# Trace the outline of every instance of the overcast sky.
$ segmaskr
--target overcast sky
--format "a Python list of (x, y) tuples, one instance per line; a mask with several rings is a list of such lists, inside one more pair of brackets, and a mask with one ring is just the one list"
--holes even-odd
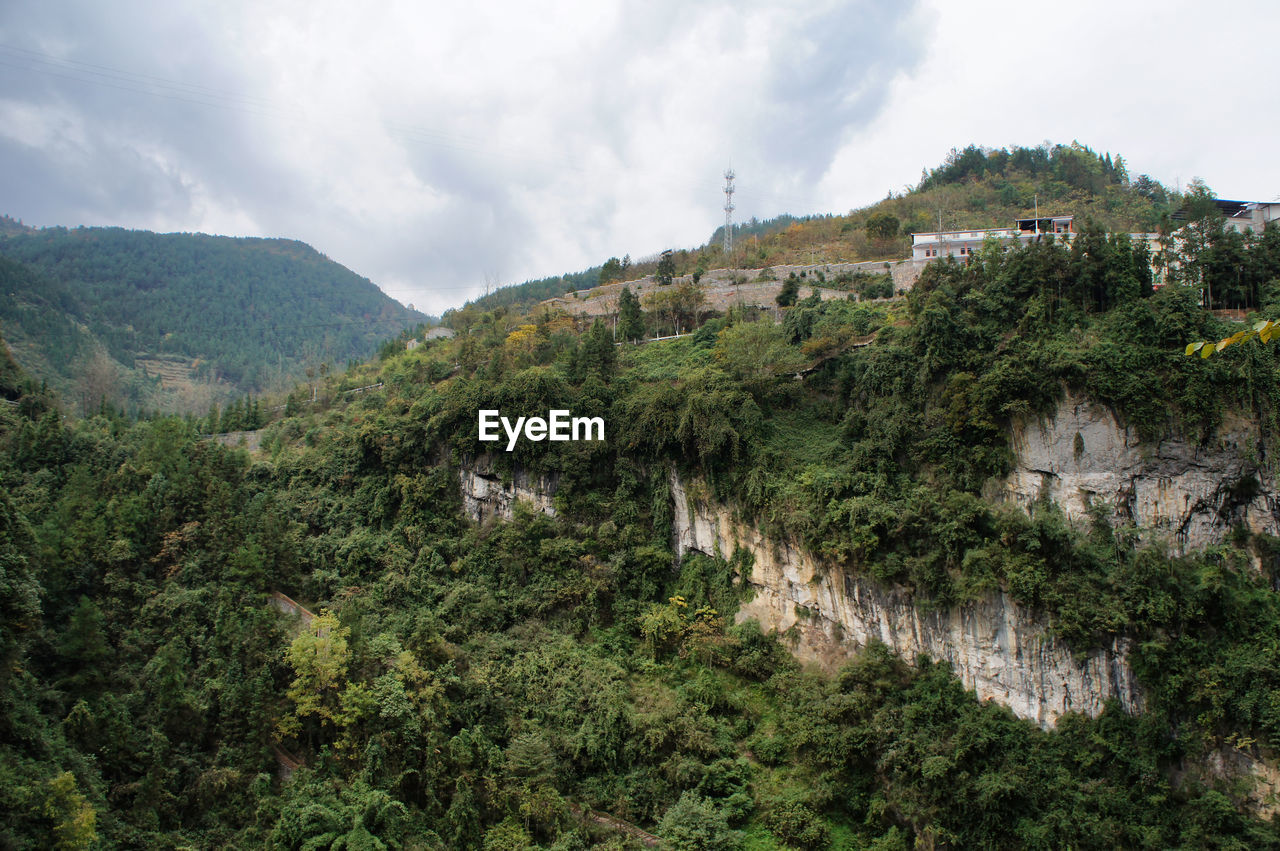
[(1265, 201), (1280, 197), (1280, 110), (1272, 73), (1280, 5), (1268, 2), (823, 2), (492, 2), (469, 9), (460, 3), (233, 0), (197, 4), (124, 0), (109, 2), (0, 3), (0, 211), (33, 225), (92, 225), (298, 238), (372, 280), (397, 299), (436, 314), (494, 285), (580, 270), (610, 257), (701, 245), (723, 221), (722, 172), (731, 164), (737, 174), (736, 218), (849, 211), (916, 182), (954, 147), (1080, 141), (1172, 186), (1199, 175), (1222, 197)]

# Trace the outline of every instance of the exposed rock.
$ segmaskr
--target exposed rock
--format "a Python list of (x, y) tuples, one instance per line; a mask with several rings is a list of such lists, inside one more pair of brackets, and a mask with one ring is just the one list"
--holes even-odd
[(1203, 759), (1184, 764), (1174, 771), (1172, 778), (1175, 784), (1180, 785), (1190, 782), (1205, 783), (1224, 781), (1235, 787), (1244, 805), (1251, 811), (1268, 820), (1273, 820), (1280, 811), (1280, 770), (1271, 764), (1253, 746), (1241, 748), (1223, 744), (1208, 753)]
[(527, 501), (537, 510), (552, 516), (556, 514), (552, 499), (558, 484), (556, 477), (532, 475), (523, 470), (517, 470), (508, 481), (494, 471), (491, 458), (482, 455), (471, 464), (458, 468), (464, 513), (474, 521), (482, 523), (494, 517), (510, 520), (513, 515), (513, 507), (516, 501)]
[(755, 558), (749, 579), (755, 597), (738, 611), (738, 622), (755, 617), (764, 629), (788, 634), (798, 657), (833, 666), (873, 639), (881, 641), (910, 663), (920, 654), (948, 662), (962, 682), (984, 700), (993, 700), (1010, 708), (1018, 716), (1051, 728), (1066, 711), (1098, 716), (1107, 700), (1115, 698), (1126, 711), (1141, 711), (1144, 698), (1126, 658), (1127, 643), (1120, 639), (1078, 661), (1066, 644), (1050, 634), (1030, 610), (998, 592), (954, 609), (933, 609), (901, 587), (886, 587), (871, 579), (852, 575), (838, 566), (822, 564), (791, 543), (767, 539), (754, 528), (736, 521), (727, 507), (694, 495), (677, 476), (672, 477), (675, 546), (679, 556), (691, 550), (728, 557), (741, 547)]
[(1099, 507), (1114, 526), (1135, 525), (1146, 535), (1165, 539), (1176, 551), (1185, 552), (1219, 542), (1236, 526), (1274, 535), (1280, 534), (1280, 499), (1274, 474), (1260, 465), (1261, 434), (1257, 422), (1236, 419), (1225, 424), (1207, 445), (1199, 445), (1178, 435), (1154, 444), (1140, 444), (1133, 430), (1120, 424), (1110, 409), (1075, 396), (1066, 398), (1052, 418), (1023, 423), (1012, 433), (1012, 447), (1016, 456), (1015, 469), (1006, 479), (990, 484), (988, 497), (1010, 501), (1030, 510), (1039, 499), (1051, 499), (1072, 522), (1087, 523), (1091, 504)]

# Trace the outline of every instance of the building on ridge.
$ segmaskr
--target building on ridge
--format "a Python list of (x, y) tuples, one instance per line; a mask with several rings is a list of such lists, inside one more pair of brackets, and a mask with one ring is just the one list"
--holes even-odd
[(1051, 234), (1068, 241), (1075, 232), (1073, 215), (1034, 217), (1017, 219), (1013, 227), (913, 233), (912, 259), (919, 266), (931, 260), (949, 257), (964, 260), (978, 251), (987, 239), (992, 238), (1001, 241), (1029, 242), (1042, 235)]
[[(1240, 233), (1253, 232), (1260, 235), (1268, 224), (1280, 221), (1280, 202), (1248, 202), (1214, 198), (1213, 203), (1223, 215), (1224, 224)], [(1185, 222), (1189, 216), (1185, 207), (1173, 213), (1173, 219), (1177, 222)]]

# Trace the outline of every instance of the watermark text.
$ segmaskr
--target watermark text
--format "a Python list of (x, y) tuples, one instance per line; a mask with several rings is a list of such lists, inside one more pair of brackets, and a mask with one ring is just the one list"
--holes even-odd
[(514, 423), (495, 409), (482, 409), (478, 411), (479, 440), (489, 442), (502, 440), (498, 430), (500, 425), (507, 438), (506, 452), (512, 451), (522, 433), (525, 438), (534, 442), (545, 440), (555, 441), (604, 440), (604, 420), (600, 417), (573, 417), (568, 409), (555, 409), (548, 411), (548, 417), (518, 417)]

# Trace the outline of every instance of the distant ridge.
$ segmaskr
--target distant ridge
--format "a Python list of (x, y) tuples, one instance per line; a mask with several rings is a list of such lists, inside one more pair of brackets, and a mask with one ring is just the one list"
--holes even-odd
[(293, 382), (308, 372), (370, 357), (382, 342), (428, 320), (425, 315), (400, 305), (367, 280), (297, 240), (228, 237), (185, 233), (162, 234), (118, 228), (28, 228), (7, 216), (0, 225), (0, 317), (19, 363), (67, 396), (93, 397), (128, 406), (204, 412), (211, 403)]

